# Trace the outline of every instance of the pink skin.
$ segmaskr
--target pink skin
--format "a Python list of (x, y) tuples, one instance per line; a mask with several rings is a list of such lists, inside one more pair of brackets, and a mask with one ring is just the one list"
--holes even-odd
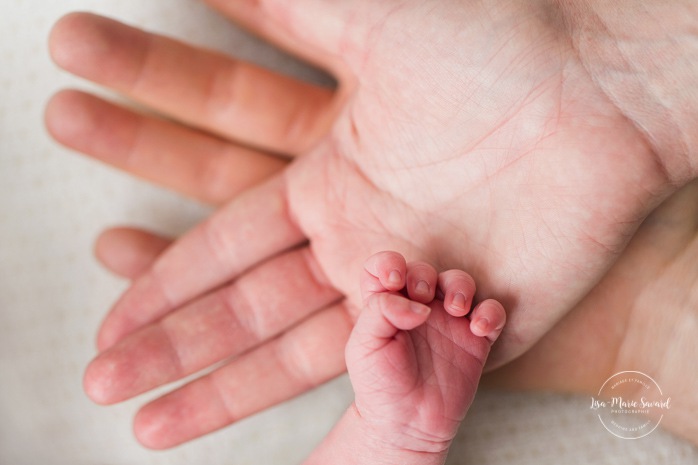
[[(232, 200), (143, 269), (104, 321), (98, 339), (100, 353), (85, 372), (85, 390), (98, 403), (116, 403), (228, 359), (230, 363), (145, 406), (136, 418), (136, 436), (149, 447), (166, 448), (202, 435), (296, 395), (343, 372), (342, 350), (362, 302), (354, 279), (363, 258), (378, 250), (399, 249), (411, 260), (425, 260), (444, 269), (461, 267), (477, 275), (479, 291), (505, 303), (510, 321), (487, 362), (492, 369), (523, 354), (599, 282), (643, 220), (659, 202), (698, 174), (698, 137), (696, 131), (696, 50), (693, 31), (698, 8), (695, 1), (649, 2), (640, 9), (625, 1), (439, 1), (207, 0), (225, 14), (334, 74), (340, 84), (337, 92), (297, 82), (241, 62), (89, 15), (70, 15), (57, 25), (51, 36), (52, 57), (65, 69), (122, 93), (169, 117), (162, 121), (74, 91), (58, 94), (47, 109), (48, 130), (61, 142), (134, 173), (216, 203)], [(263, 151), (303, 156), (289, 166)]]
[[(473, 400), (491, 345), (496, 341), (504, 326), (506, 317), (503, 306), (495, 300), (486, 300), (477, 305), (465, 319), (475, 289), (473, 280), (465, 271), (453, 270), (439, 273), (429, 264), (422, 262), (406, 263), (405, 258), (396, 252), (381, 252), (370, 257), (365, 264), (361, 281), (364, 307), (351, 334), (346, 349), (347, 368), (355, 393), (355, 402), (335, 430), (313, 454), (306, 464), (411, 463), (427, 464), (442, 463), (459, 426)], [(348, 452), (345, 444), (362, 444), (362, 453)], [(466, 306), (453, 304), (454, 298), (459, 293), (465, 298)]]

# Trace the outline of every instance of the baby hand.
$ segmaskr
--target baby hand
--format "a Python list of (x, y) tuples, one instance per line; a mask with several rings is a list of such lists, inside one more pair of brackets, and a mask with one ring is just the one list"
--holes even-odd
[(417, 452), (442, 452), (448, 448), (474, 397), (483, 368), (491, 346), (501, 333), (506, 317), (502, 304), (494, 300), (485, 300), (470, 310), (475, 292), (475, 282), (465, 271), (453, 270), (438, 273), (433, 266), (422, 262), (407, 263), (402, 255), (394, 252), (381, 252), (369, 258), (364, 267), (361, 283), (364, 306), (346, 348), (347, 366), (356, 397), (355, 406), (358, 413), (370, 428), (374, 439), (389, 447), (407, 449)]

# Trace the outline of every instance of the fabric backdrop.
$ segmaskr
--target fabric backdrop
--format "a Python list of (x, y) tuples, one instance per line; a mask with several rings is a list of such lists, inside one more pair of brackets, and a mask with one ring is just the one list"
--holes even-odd
[[(134, 411), (153, 394), (113, 407), (98, 407), (89, 402), (80, 389), (83, 369), (94, 353), (94, 335), (102, 316), (126, 284), (100, 268), (91, 255), (92, 241), (104, 226), (123, 223), (147, 227), (168, 234), (180, 234), (209, 213), (204, 206), (151, 186), (61, 148), (48, 138), (42, 123), (43, 106), (51, 94), (61, 87), (93, 88), (88, 84), (59, 71), (49, 60), (45, 41), (51, 26), (61, 15), (73, 10), (87, 10), (109, 15), (136, 25), (215, 48), (311, 80), (319, 75), (246, 35), (195, 0), (0, 0), (0, 279), (0, 465), (205, 464), (257, 464), (274, 465), (300, 463), (351, 401), (351, 387), (344, 377), (306, 395), (212, 435), (170, 451), (153, 453), (139, 446), (130, 432)], [(449, 459), (450, 464), (667, 464), (698, 463), (698, 450), (662, 431), (636, 441), (621, 440), (608, 433), (590, 410), (588, 398), (547, 394), (522, 394), (481, 391), (476, 400)]]

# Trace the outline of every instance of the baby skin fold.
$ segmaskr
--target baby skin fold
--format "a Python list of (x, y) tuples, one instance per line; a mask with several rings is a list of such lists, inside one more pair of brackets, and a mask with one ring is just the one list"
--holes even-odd
[(470, 309), (475, 289), (474, 279), (462, 270), (450, 270), (438, 273), (434, 267), (424, 262), (406, 262), (403, 256), (395, 252), (381, 252), (367, 259), (362, 272), (361, 289), (364, 305), (346, 347), (346, 362), (356, 399), (336, 426), (304, 464), (414, 464), (427, 465), (444, 463), (451, 443), (474, 398), (490, 348), (500, 335), (506, 320), (504, 308), (495, 300), (484, 300)]

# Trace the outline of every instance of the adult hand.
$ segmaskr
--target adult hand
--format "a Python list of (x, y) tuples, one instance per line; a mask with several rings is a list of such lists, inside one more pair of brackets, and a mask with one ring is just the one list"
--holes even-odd
[[(627, 100), (603, 86), (603, 76), (592, 72), (596, 63), (581, 52), (560, 20), (562, 12), (538, 4), (506, 5), (392, 2), (384, 4), (336, 2), (331, 5), (309, 0), (292, 4), (247, 2), (219, 5), (224, 11), (334, 72), (341, 84), (340, 95), (309, 109), (302, 103), (285, 105), (279, 120), (269, 107), (243, 99), (224, 99), (245, 80), (245, 73), (231, 75), (229, 61), (90, 17), (72, 17), (54, 30), (54, 57), (67, 69), (140, 98), (156, 108), (249, 145), (274, 149), (275, 127), (287, 137), (298, 133), (295, 149), (309, 153), (280, 176), (234, 200), (149, 267), (113, 309), (100, 332), (101, 353), (85, 376), (88, 392), (99, 402), (114, 402), (175, 379), (284, 333), (221, 369), (144, 408), (135, 426), (141, 440), (152, 447), (166, 447), (216, 428), (324, 380), (342, 369), (341, 352), (357, 297), (353, 284), (362, 257), (381, 249), (400, 249), (411, 259), (427, 259), (444, 268), (460, 267), (476, 276), (484, 292), (503, 301), (510, 310), (508, 328), (492, 356), (498, 365), (523, 352), (598, 280), (645, 215), (675, 186), (695, 176), (693, 142), (685, 139), (685, 151), (677, 155), (662, 129), (683, 129), (684, 113), (674, 112), (675, 126), (632, 117), (624, 107)], [(178, 61), (189, 63), (196, 57), (210, 57), (187, 70), (190, 94), (173, 103), (185, 87), (164, 85), (180, 72)], [(251, 125), (260, 130), (238, 130), (230, 123), (240, 119), (241, 110), (254, 110)], [(276, 96), (285, 94), (285, 80), (265, 74)], [(304, 116), (292, 131), (282, 117), (301, 109)], [(173, 416), (187, 414), (189, 423), (171, 421)], [(206, 75), (211, 86), (196, 86)], [(192, 116), (183, 107), (202, 109)], [(307, 102), (289, 95), (283, 101)], [(205, 293), (233, 279), (229, 286)], [(350, 299), (333, 305), (344, 294)]]
[(595, 288), (583, 299), (537, 343), (522, 356), (503, 367), (490, 373), (483, 379), (485, 385), (505, 388), (579, 393), (597, 397), (602, 384), (612, 375), (622, 371), (634, 370), (649, 374), (672, 400), (672, 408), (664, 413), (660, 426), (698, 445), (698, 419), (685, 413), (698, 410), (698, 380), (691, 375), (698, 351), (695, 341), (698, 336), (696, 299), (698, 288), (698, 271), (694, 265), (698, 259), (698, 181), (694, 181), (680, 190), (653, 212), (643, 223), (620, 257)]
[[(694, 181), (675, 194), (654, 211), (643, 223), (617, 261), (597, 285), (537, 343), (522, 356), (485, 376), (483, 380), (486, 386), (510, 389), (539, 390), (597, 395), (599, 388), (608, 377), (620, 371), (635, 370), (650, 374), (672, 398), (676, 407), (666, 413), (660, 426), (698, 445), (698, 423), (693, 416), (684, 414), (698, 409), (697, 384), (693, 377), (687, 376), (696, 357), (695, 299), (695, 292), (698, 287), (698, 272), (693, 265), (698, 258), (698, 182)], [(107, 231), (101, 236), (97, 249), (99, 257), (110, 270), (126, 278), (134, 278), (153, 263), (157, 256), (171, 244), (171, 240), (142, 231), (119, 228)]]

